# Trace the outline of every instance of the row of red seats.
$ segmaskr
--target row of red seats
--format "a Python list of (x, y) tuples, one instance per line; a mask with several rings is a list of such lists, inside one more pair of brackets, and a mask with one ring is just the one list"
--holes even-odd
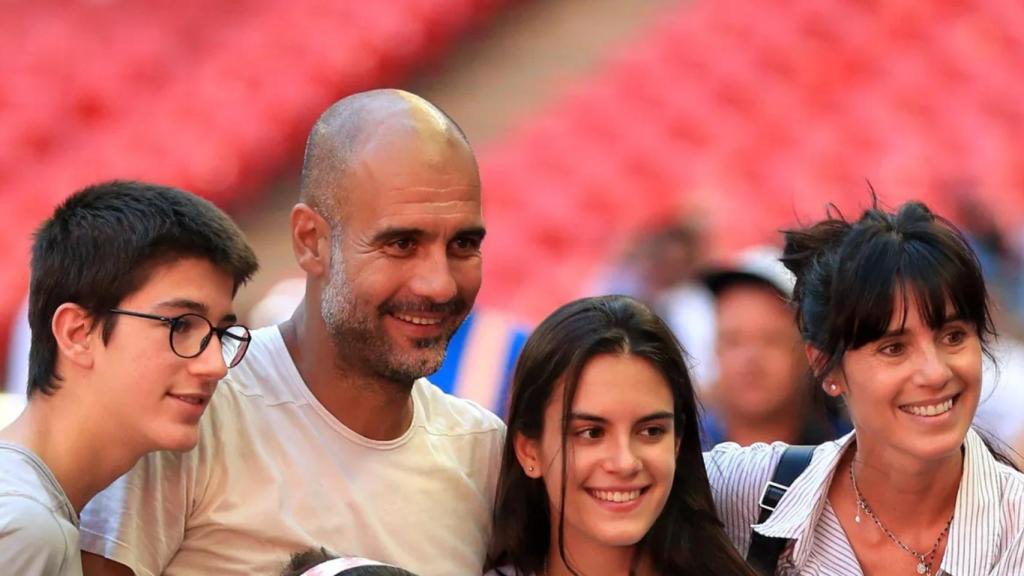
[(869, 203), (868, 181), (889, 205), (917, 197), (950, 214), (955, 208), (946, 182), (969, 178), (1006, 227), (1024, 226), (1024, 100), (1024, 5), (1014, 0), (945, 1), (923, 4), (914, 1), (808, 0), (781, 3), (726, 0), (673, 7), (655, 26), (615, 52), (596, 75), (584, 79), (486, 155), (482, 166), (491, 209), (484, 303), (513, 304), (515, 313), (538, 319), (555, 304), (583, 294), (606, 259), (647, 223), (682, 205), (698, 205), (711, 219), (714, 249), (721, 252), (777, 238), (777, 228), (820, 216), (829, 201), (851, 213)]
[(90, 182), (114, 177), (147, 179), (185, 187), (225, 206), (244, 201), (289, 163), (297, 162), (308, 127), (329, 103), (346, 94), (376, 86), (392, 85), (442, 52), (461, 33), (480, 24), (505, 0), (314, 0), (303, 2), (264, 0), (212, 3), (201, 0), (182, 0), (174, 3), (16, 2), (5, 5), (0, 24), (0, 75), (6, 80), (0, 88), (0, 247), (7, 258), (0, 273), (0, 350), (8, 333), (7, 326), (27, 286), (29, 235), (43, 217), (70, 192)]

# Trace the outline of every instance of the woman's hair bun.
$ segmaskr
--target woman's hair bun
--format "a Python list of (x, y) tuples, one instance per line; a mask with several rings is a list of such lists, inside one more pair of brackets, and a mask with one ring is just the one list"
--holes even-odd
[(830, 208), (829, 217), (805, 229), (792, 229), (783, 231), (784, 239), (784, 246), (781, 261), (796, 277), (799, 285), (801, 279), (805, 276), (809, 268), (824, 255), (831, 253), (839, 246), (851, 228), (851, 224), (842, 218), (841, 214), (835, 213)]

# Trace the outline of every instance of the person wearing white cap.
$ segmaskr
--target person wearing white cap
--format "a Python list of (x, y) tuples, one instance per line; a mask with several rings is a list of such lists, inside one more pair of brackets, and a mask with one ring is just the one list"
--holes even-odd
[(731, 262), (704, 273), (704, 281), (715, 297), (716, 325), (715, 349), (718, 366), (718, 378), (711, 388), (703, 420), (706, 448), (727, 440), (747, 445), (759, 442), (781, 441), (797, 444), (816, 444), (835, 437), (837, 427), (828, 419), (821, 400), (814, 398), (812, 387), (808, 385), (807, 365), (793, 310), (788, 305), (795, 279), (778, 259), (780, 252), (775, 247), (759, 246), (743, 251)]

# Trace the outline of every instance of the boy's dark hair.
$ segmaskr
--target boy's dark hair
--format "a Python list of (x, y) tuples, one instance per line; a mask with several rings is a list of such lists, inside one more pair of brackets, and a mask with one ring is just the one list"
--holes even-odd
[(57, 346), (50, 324), (57, 308), (67, 302), (78, 304), (91, 315), (93, 328), (102, 326), (104, 342), (109, 339), (117, 318), (108, 312), (129, 295), (143, 286), (156, 267), (182, 257), (198, 257), (206, 259), (233, 278), (235, 290), (258, 270), (257, 258), (239, 229), (221, 210), (202, 198), (175, 188), (130, 181), (112, 181), (87, 187), (68, 197), (36, 231), (32, 249), (29, 303), (29, 323), (31, 330), (28, 393), (53, 394), (61, 377), (56, 372)]
[[(282, 572), (280, 576), (300, 576), (310, 569), (322, 563), (339, 557), (322, 547), (310, 549), (293, 554), (288, 564)], [(373, 565), (350, 568), (340, 573), (346, 576), (415, 576), (414, 574), (398, 567), (381, 565)]]

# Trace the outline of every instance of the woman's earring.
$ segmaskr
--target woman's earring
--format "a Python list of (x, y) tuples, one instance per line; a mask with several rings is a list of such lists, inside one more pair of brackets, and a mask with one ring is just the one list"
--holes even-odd
[(528, 468), (528, 472), (532, 473), (536, 469), (532, 466), (529, 466)]

